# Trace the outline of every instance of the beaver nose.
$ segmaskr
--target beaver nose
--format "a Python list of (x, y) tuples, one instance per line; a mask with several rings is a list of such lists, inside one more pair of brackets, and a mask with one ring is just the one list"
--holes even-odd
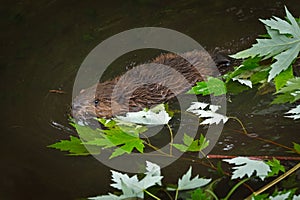
[(81, 115), (83, 109), (83, 105), (79, 102), (78, 101), (74, 101), (72, 104), (71, 108), (72, 110), (72, 116), (75, 118)]
[(81, 109), (83, 107), (79, 104), (75, 103), (72, 104), (72, 109), (73, 111), (77, 111)]

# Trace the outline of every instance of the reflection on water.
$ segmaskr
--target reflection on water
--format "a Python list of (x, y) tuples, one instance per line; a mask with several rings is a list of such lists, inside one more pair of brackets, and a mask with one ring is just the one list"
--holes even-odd
[[(42, 0), (34, 2), (28, 1), (5, 1), (1, 5), (0, 14), (2, 46), (0, 65), (2, 115), (1, 148), (2, 156), (1, 169), (3, 173), (0, 188), (0, 199), (73, 199), (77, 197), (91, 196), (101, 193), (107, 193), (110, 181), (109, 169), (104, 166), (93, 158), (66, 157), (60, 152), (45, 147), (61, 139), (66, 139), (68, 135), (73, 133), (68, 124), (72, 87), (77, 70), (85, 57), (93, 47), (108, 37), (125, 30), (132, 28), (148, 26), (156, 26), (174, 29), (190, 36), (196, 40), (211, 52), (216, 48), (224, 49), (228, 53), (232, 53), (249, 46), (254, 40), (256, 36), (264, 31), (263, 27), (257, 18), (266, 18), (273, 15), (284, 16), (283, 4), (287, 5), (290, 11), (296, 14), (300, 7), (297, 0), (287, 2), (270, 0), (264, 1), (225, 1), (217, 0), (208, 2), (188, 1), (144, 1), (140, 0), (105, 2), (99, 2)], [(268, 110), (264, 113), (257, 113), (257, 106), (263, 97), (256, 97), (250, 100), (247, 96), (235, 99), (235, 104), (229, 106), (230, 112), (241, 119), (250, 132), (290, 146), (290, 141), (299, 141), (298, 137), (299, 123), (294, 124), (292, 120), (284, 119), (279, 115), (285, 110)], [(215, 153), (241, 154), (251, 152), (259, 154), (275, 154), (282, 150), (268, 144), (258, 142), (235, 131), (241, 129), (237, 123), (231, 122), (225, 129), (219, 143), (214, 150)], [(144, 62), (152, 56), (143, 55), (144, 57), (134, 57), (122, 60), (114, 68), (113, 74), (123, 71), (133, 62)], [(48, 93), (50, 89), (63, 90), (66, 94), (58, 94)], [(176, 162), (173, 169), (187, 166), (185, 164)]]

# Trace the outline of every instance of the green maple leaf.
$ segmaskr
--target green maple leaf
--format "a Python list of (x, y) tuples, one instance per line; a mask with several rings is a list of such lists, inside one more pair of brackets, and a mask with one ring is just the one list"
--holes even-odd
[(201, 151), (206, 148), (209, 144), (209, 141), (201, 134), (199, 139), (193, 140), (194, 139), (186, 134), (184, 134), (183, 140), (184, 144), (173, 144), (174, 147), (183, 152), (187, 152), (188, 151), (193, 152), (197, 152)]
[(101, 130), (99, 129), (93, 129), (88, 126), (84, 126), (80, 125), (79, 124), (74, 122), (75, 121), (71, 121), (70, 125), (72, 125), (76, 130), (81, 139), (85, 141), (89, 141), (94, 139), (97, 138), (101, 137)]
[(287, 84), (275, 93), (279, 95), (274, 99), (275, 100), (271, 103), (274, 104), (289, 102), (292, 103), (300, 99), (300, 78), (298, 77), (294, 77), (296, 78), (290, 79), (285, 83)]
[[(191, 193), (191, 198), (192, 198), (191, 200), (204, 200), (211, 199), (210, 197), (203, 189), (199, 188), (195, 190)], [(187, 199), (189, 200), (191, 199)]]
[(193, 87), (186, 93), (191, 94), (195, 94), (199, 95), (200, 94), (204, 96), (207, 95), (212, 94), (215, 96), (226, 94), (226, 89), (225, 85), (223, 81), (217, 78), (212, 77), (208, 77), (207, 81), (198, 82), (197, 81), (196, 86)]
[(284, 166), (280, 164), (280, 161), (274, 158), (272, 159), (274, 160), (269, 160), (265, 163), (268, 164), (271, 168), (271, 172), (269, 172), (268, 176), (278, 175), (278, 174), (280, 171), (285, 172), (285, 170)]
[[(48, 147), (58, 149), (62, 151), (67, 151), (71, 154), (68, 155), (85, 155), (94, 154), (98, 154), (100, 153), (100, 149), (98, 148), (89, 148), (89, 151), (85, 148), (84, 144), (82, 144), (82, 142), (79, 138), (72, 136), (70, 136), (70, 140), (61, 140), (61, 141), (54, 144), (48, 146)], [(92, 150), (94, 151), (90, 152)]]
[(300, 49), (300, 27), (295, 19), (287, 9), (285, 6), (286, 16), (287, 14), (287, 20), (283, 20), (277, 17), (269, 20), (259, 20), (266, 25), (267, 32), (271, 39), (257, 39), (257, 43), (255, 44), (249, 49), (239, 52), (231, 57), (236, 58), (245, 58), (259, 56), (264, 58), (262, 59), (267, 59), (273, 57), (276, 61), (271, 65), (271, 69), (268, 77), (268, 81), (271, 81), (272, 79), (290, 66), (299, 53)]
[(251, 200), (265, 200), (269, 198), (266, 198), (270, 195), (269, 194), (261, 194), (257, 195), (252, 195)]
[(297, 153), (300, 154), (300, 144), (294, 143), (293, 141), (293, 145), (294, 151), (295, 149)]
[(143, 153), (144, 147), (143, 140), (138, 137), (140, 136), (136, 133), (129, 133), (125, 132), (120, 129), (114, 129), (110, 130), (104, 130), (102, 131), (106, 134), (102, 134), (102, 138), (98, 138), (90, 141), (88, 141), (84, 144), (99, 146), (103, 148), (106, 148), (117, 147), (114, 151), (110, 157), (111, 158), (113, 158), (121, 155), (125, 153), (131, 153), (136, 148), (139, 152)]
[(293, 78), (294, 78), (293, 71), (293, 69), (291, 65), (287, 70), (283, 71), (277, 76), (276, 76), (274, 80), (275, 82), (276, 91), (280, 91), (279, 90), (286, 85), (287, 81)]
[(231, 80), (236, 77), (245, 78), (249, 78), (254, 70), (260, 67), (259, 63), (261, 59), (262, 58), (256, 57), (252, 58), (247, 58), (247, 59), (243, 61), (241, 65), (237, 67), (235, 67), (234, 71), (228, 73), (224, 75), (226, 82), (227, 83)]
[(300, 89), (300, 77), (298, 77), (288, 80), (286, 86), (279, 90), (277, 93), (291, 93), (297, 91), (299, 91)]

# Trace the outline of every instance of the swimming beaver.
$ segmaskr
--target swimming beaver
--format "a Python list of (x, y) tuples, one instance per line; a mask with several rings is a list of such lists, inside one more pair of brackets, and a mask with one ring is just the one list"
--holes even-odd
[[(139, 65), (130, 70), (124, 75), (105, 82), (99, 83), (89, 88), (82, 90), (78, 96), (74, 99), (72, 107), (73, 117), (78, 120), (83, 121), (96, 117), (108, 118), (125, 113), (129, 111), (139, 111), (145, 108), (149, 108), (158, 104), (167, 102), (172, 98), (181, 93), (188, 91), (196, 82), (204, 80), (208, 76), (215, 76), (219, 75), (213, 60), (207, 52), (200, 50), (195, 50), (180, 55), (169, 53), (158, 56), (147, 64)], [(220, 60), (221, 65), (229, 60)]]

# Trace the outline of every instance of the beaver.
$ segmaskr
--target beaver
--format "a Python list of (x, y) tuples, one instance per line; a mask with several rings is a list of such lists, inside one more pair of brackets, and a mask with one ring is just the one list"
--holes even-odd
[[(145, 64), (139, 65), (130, 70), (122, 76), (118, 76), (109, 81), (101, 82), (81, 91), (79, 95), (73, 100), (72, 110), (72, 114), (75, 119), (86, 122), (87, 120), (95, 117), (102, 118), (111, 118), (116, 115), (121, 115), (127, 112), (139, 111), (145, 108), (150, 108), (156, 105), (167, 102), (179, 94), (186, 92), (197, 82), (205, 80), (209, 76), (218, 76), (219, 72), (215, 66), (215, 62), (207, 52), (202, 50), (195, 50), (181, 54), (167, 53), (162, 54)], [(222, 59), (218, 58), (217, 65), (227, 65), (228, 60), (224, 56)]]

